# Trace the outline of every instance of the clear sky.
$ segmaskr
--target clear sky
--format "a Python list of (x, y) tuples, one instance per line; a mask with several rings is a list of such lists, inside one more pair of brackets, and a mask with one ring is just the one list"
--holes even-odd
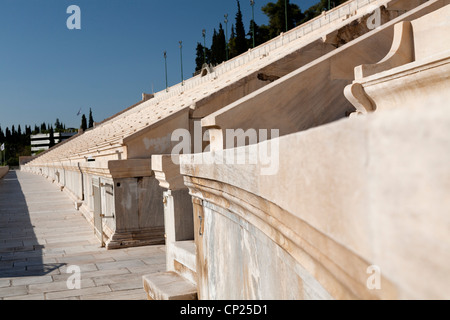
[[(195, 67), (195, 49), (198, 42), (202, 42), (202, 28), (207, 30), (207, 47), (211, 45), (213, 29), (224, 23), (224, 14), (229, 13), (229, 30), (234, 22), (237, 9), (236, 0), (209, 1), (205, 0), (158, 0), (0, 0), (0, 125), (4, 131), (6, 127), (39, 124), (43, 122), (54, 124), (57, 117), (68, 127), (80, 127), (81, 117), (76, 115), (79, 110), (87, 116), (91, 107), (95, 121), (101, 121), (139, 101), (143, 92), (159, 91), (165, 89), (165, 77), (163, 52), (167, 49), (169, 86), (181, 82), (179, 40), (183, 41), (183, 63), (185, 79), (192, 77)], [(71, 15), (65, 12), (70, 5), (78, 5), (81, 10), (81, 30), (69, 30), (65, 23)], [(268, 0), (256, 0), (255, 19), (257, 24), (267, 24), (268, 20), (261, 10)], [(251, 14), (250, 0), (240, 0), (245, 26), (248, 31)], [(305, 10), (319, 0), (290, 0)]]

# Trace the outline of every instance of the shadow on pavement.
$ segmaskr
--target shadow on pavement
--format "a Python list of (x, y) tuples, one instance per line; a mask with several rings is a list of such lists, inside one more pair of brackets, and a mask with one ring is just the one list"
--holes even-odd
[(11, 171), (2, 179), (0, 179), (0, 278), (39, 276), (45, 275), (66, 264), (43, 264), (43, 252), (44, 246), (39, 243), (34, 231), (34, 227), (31, 222), (27, 204), (15, 171)]

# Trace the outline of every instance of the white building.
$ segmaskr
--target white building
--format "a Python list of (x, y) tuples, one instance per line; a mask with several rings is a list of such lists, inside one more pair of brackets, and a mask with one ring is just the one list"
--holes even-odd
[[(40, 151), (44, 151), (49, 149), (50, 141), (50, 134), (37, 134), (35, 135), (31, 135), (31, 151), (33, 156)], [(54, 133), (54, 137), (55, 145), (61, 142), (70, 138), (76, 134), (78, 133), (74, 132), (66, 132), (64, 133)]]

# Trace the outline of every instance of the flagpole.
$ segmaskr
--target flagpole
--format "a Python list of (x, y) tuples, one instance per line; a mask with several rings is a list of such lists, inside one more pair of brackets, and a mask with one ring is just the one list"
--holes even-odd
[(6, 150), (4, 142), (0, 147), (2, 154), (3, 164), (3, 166), (5, 162), (5, 158)]

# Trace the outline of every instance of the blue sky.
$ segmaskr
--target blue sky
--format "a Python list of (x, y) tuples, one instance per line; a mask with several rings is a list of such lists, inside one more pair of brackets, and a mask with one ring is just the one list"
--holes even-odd
[[(207, 29), (207, 46), (210, 47), (213, 30), (223, 23), (225, 13), (229, 14), (229, 29), (234, 21), (237, 10), (236, 0), (213, 1), (201, 0), (185, 1), (118, 0), (0, 0), (0, 125), (4, 131), (6, 127), (39, 124), (43, 122), (54, 124), (57, 117), (68, 127), (79, 127), (82, 118), (76, 115), (80, 107), (86, 115), (92, 107), (95, 121), (100, 121), (141, 100), (141, 93), (164, 90), (165, 80), (163, 51), (167, 49), (169, 86), (181, 82), (179, 41), (183, 40), (183, 63), (185, 79), (191, 77), (195, 67), (195, 49), (197, 42), (203, 42), (202, 29)], [(81, 30), (69, 30), (65, 24), (70, 15), (65, 12), (70, 5), (78, 5), (81, 10)], [(261, 7), (270, 1), (256, 0), (255, 19), (258, 24), (267, 24), (267, 18), (261, 11)], [(240, 0), (246, 31), (251, 17), (250, 0)], [(319, 0), (290, 0), (305, 10)]]

